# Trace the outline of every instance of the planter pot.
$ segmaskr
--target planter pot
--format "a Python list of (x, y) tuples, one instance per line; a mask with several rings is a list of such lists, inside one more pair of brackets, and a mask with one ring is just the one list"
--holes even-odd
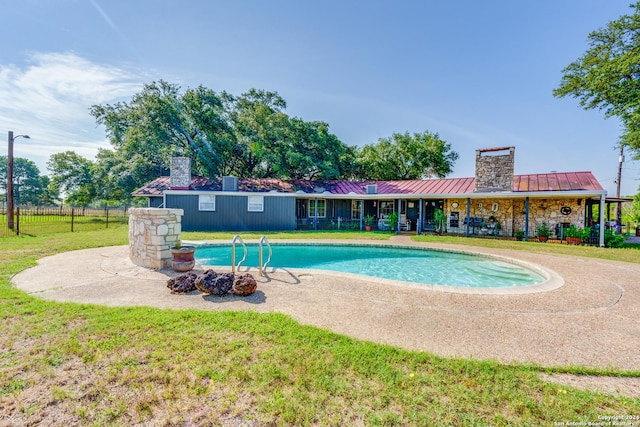
[(365, 228), (366, 231), (371, 231), (371, 227), (370, 225), (366, 225)]
[(196, 248), (193, 246), (184, 246), (179, 248), (175, 248), (171, 250), (173, 259), (172, 260), (172, 270), (179, 272), (183, 272), (190, 271), (195, 266), (195, 262), (194, 255)]
[(566, 237), (566, 240), (568, 244), (577, 245), (581, 244), (581, 239), (578, 237)]
[(546, 236), (538, 236), (539, 243), (540, 242), (546, 242), (548, 239), (548, 237)]

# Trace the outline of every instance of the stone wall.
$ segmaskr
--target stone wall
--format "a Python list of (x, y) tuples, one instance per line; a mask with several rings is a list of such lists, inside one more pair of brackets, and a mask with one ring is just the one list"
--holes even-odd
[(175, 244), (180, 241), (181, 227), (182, 209), (144, 208), (131, 208), (129, 222), (129, 258), (134, 264), (149, 268), (158, 269), (170, 267), (172, 258), (171, 251)]
[[(585, 201), (574, 198), (558, 199), (538, 199), (532, 198), (529, 202), (529, 236), (535, 236), (537, 226), (545, 222), (553, 232), (557, 224), (573, 224), (580, 228), (585, 226), (584, 221), (586, 206)], [(471, 199), (470, 210), (470, 217), (481, 217), (485, 223), (500, 223), (499, 236), (512, 237), (515, 230), (525, 230), (525, 199)], [(459, 213), (459, 228), (446, 227), (448, 232), (463, 234), (467, 232), (464, 222), (467, 211), (467, 199), (448, 199), (445, 204), (444, 209), (449, 219), (454, 211)], [(476, 229), (479, 234), (486, 233)]]
[[(476, 191), (513, 191), (513, 185), (515, 147), (505, 147), (492, 149), (476, 150), (476, 162), (475, 185)], [(508, 154), (498, 154), (508, 151)]]

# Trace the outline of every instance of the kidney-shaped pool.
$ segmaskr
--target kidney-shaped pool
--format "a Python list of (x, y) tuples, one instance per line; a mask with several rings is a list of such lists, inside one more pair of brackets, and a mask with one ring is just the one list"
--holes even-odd
[[(543, 276), (543, 272), (537, 272), (514, 260), (472, 253), (412, 247), (346, 244), (300, 244), (272, 243), (272, 257), (269, 267), (276, 268), (298, 268), (350, 273), (413, 283), (472, 288), (503, 288), (520, 287), (543, 283), (547, 278)], [(232, 248), (230, 244), (199, 245), (195, 253), (197, 263), (204, 266), (231, 266)], [(247, 244), (247, 257), (242, 266), (258, 267), (259, 263), (259, 245)], [(242, 246), (236, 246), (236, 261), (242, 259), (244, 254)], [(267, 260), (267, 248), (263, 246), (263, 257)]]

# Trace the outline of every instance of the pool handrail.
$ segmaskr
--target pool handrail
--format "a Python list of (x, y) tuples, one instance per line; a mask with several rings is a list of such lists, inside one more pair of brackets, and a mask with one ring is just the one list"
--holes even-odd
[[(240, 235), (235, 235), (232, 240), (232, 252), (231, 257), (232, 263), (231, 261), (232, 272), (234, 273), (236, 272), (236, 268), (239, 269), (242, 264), (246, 259), (247, 255), (248, 252), (247, 247), (244, 241), (241, 237)], [(244, 256), (238, 263), (236, 267), (235, 258), (235, 252), (236, 242), (239, 241), (242, 245), (244, 252)]]
[[(271, 261), (272, 255), (272, 249), (267, 237), (263, 235), (260, 239), (259, 244), (259, 271), (261, 276), (264, 276), (264, 274), (268, 265)], [(268, 249), (268, 257), (267, 261), (263, 264), (263, 245), (266, 244)]]

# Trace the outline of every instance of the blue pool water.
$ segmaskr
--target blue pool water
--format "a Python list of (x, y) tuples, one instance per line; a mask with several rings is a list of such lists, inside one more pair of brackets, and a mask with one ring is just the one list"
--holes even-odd
[[(315, 244), (311, 245), (291, 244), (272, 244), (273, 255), (269, 267), (316, 269), (352, 273), (388, 279), (427, 284), (462, 287), (503, 287), (524, 286), (541, 283), (545, 280), (542, 276), (521, 266), (494, 259), (460, 253), (413, 248), (384, 247), (365, 245), (337, 245)], [(231, 266), (231, 246), (227, 245), (199, 246), (195, 253), (197, 264), (209, 266)], [(259, 247), (255, 245), (248, 245), (248, 257), (241, 267), (258, 267)], [(236, 246), (236, 263), (243, 258), (242, 246)], [(268, 251), (265, 246), (263, 250), (264, 261), (268, 258)]]

